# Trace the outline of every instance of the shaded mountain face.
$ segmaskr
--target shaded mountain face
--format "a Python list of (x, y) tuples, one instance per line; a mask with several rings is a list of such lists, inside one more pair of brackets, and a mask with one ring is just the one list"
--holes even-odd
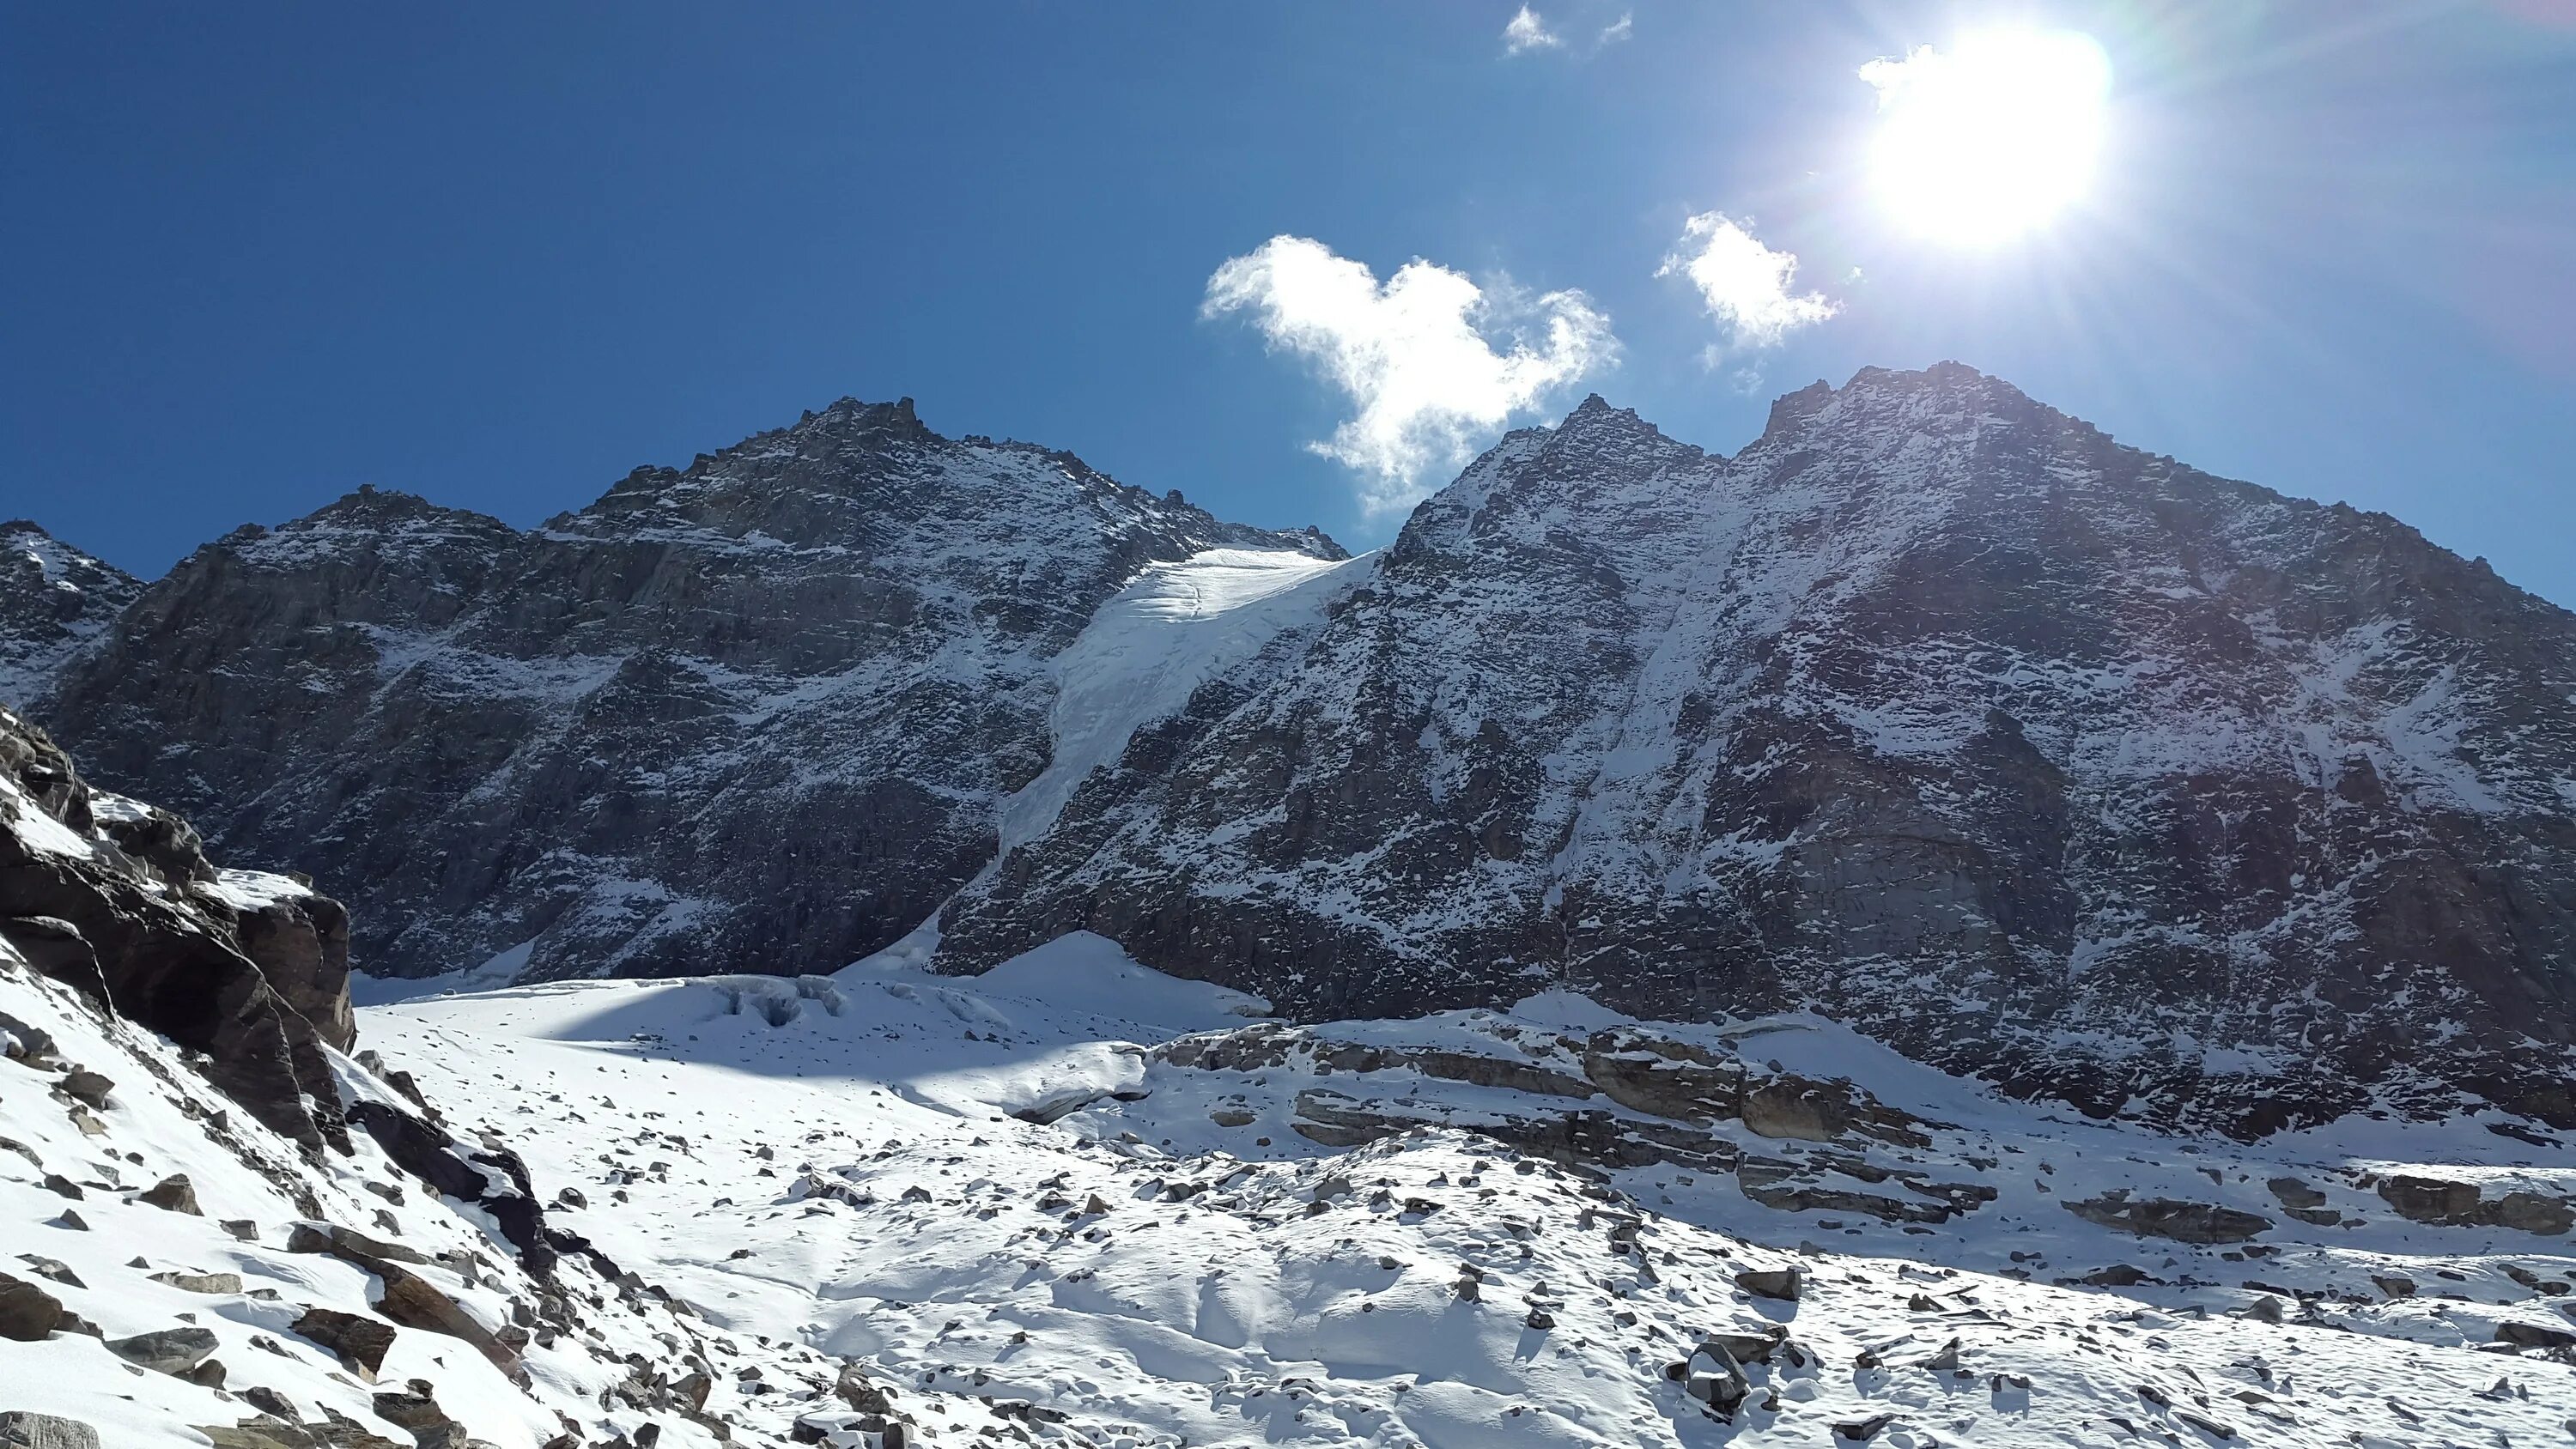
[(640, 468), (590, 507), (526, 531), (405, 495), (365, 490), (275, 531), (248, 527), (200, 550), (134, 600), (109, 639), (67, 664), (40, 713), (95, 775), (186, 812), (236, 859), (292, 862), (351, 905), (358, 962), (374, 974), (423, 975), (493, 964), (495, 976), (828, 971), (884, 945), (928, 916), (995, 853), (997, 806), (1049, 761), (1047, 660), (1079, 634), (1094, 608), (1146, 564), (1221, 546), (1341, 553), (1322, 535), (1262, 533), (1111, 481), (1063, 452), (930, 433), (905, 403), (844, 403), (679, 470)]
[(1074, 928), (1104, 933), (1153, 966), (1262, 992), (1302, 1018), (1408, 1014), (1567, 987), (1640, 1015), (1704, 1019), (1812, 1003), (1924, 1059), (2085, 1107), (2251, 1133), (2374, 1106), (2453, 1111), (2465, 1090), (2565, 1126), (2576, 1116), (2576, 619), (2384, 517), (2292, 500), (2131, 449), (1956, 365), (1812, 388), (1781, 400), (1763, 437), (1732, 460), (1703, 453), (1593, 399), (1555, 429), (1515, 432), (1430, 502), (1333, 606), (1150, 727), (943, 913), (942, 961), (972, 971)]
[(30, 521), (0, 522), (0, 704), (22, 707), (46, 687), (71, 658), (99, 642), (118, 614), (143, 590), (141, 581), (58, 540)]

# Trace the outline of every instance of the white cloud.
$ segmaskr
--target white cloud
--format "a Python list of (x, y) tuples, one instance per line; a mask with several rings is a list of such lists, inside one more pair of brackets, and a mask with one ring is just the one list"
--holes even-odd
[(1633, 37), (1633, 12), (1623, 12), (1619, 19), (1602, 29), (1595, 41), (1596, 49), (1625, 41)]
[(1682, 239), (1657, 271), (1658, 276), (1682, 274), (1700, 291), (1708, 311), (1726, 333), (1728, 342), (1737, 349), (1777, 346), (1790, 332), (1828, 320), (1840, 307), (1820, 293), (1792, 293), (1798, 262), (1794, 254), (1765, 247), (1744, 225), (1718, 212), (1691, 216)]
[(1548, 29), (1540, 16), (1528, 4), (1523, 4), (1507, 24), (1503, 33), (1507, 55), (1518, 55), (1535, 50), (1562, 48), (1564, 43), (1561, 37)]
[(1361, 473), (1360, 502), (1371, 516), (1404, 507), (1427, 495), (1431, 471), (1461, 465), (1479, 441), (1568, 382), (1615, 362), (1618, 346), (1607, 318), (1578, 290), (1529, 296), (1503, 283), (1483, 288), (1463, 274), (1417, 257), (1380, 284), (1368, 267), (1309, 239), (1282, 235), (1220, 265), (1207, 284), (1202, 316), (1248, 312), (1271, 346), (1306, 358), (1353, 402), (1357, 413), (1311, 449)]

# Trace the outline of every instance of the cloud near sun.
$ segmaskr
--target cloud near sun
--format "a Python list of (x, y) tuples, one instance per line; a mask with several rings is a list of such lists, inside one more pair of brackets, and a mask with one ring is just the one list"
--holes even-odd
[(1307, 238), (1281, 235), (1219, 267), (1208, 281), (1201, 315), (1247, 314), (1271, 347), (1303, 357), (1357, 409), (1328, 439), (1307, 446), (1359, 473), (1362, 508), (1373, 516), (1408, 506), (1431, 491), (1433, 471), (1459, 467), (1481, 440), (1516, 414), (1531, 411), (1574, 380), (1617, 361), (1618, 345), (1606, 316), (1580, 291), (1562, 290), (1532, 296), (1498, 279), (1481, 286), (1463, 274), (1417, 257), (1380, 283), (1368, 267)]
[(1792, 291), (1799, 260), (1792, 253), (1767, 247), (1742, 224), (1716, 211), (1690, 217), (1680, 241), (1658, 270), (1656, 276), (1683, 275), (1700, 293), (1705, 306), (1735, 350), (1779, 345), (1789, 333), (1834, 317), (1839, 305), (1818, 293)]

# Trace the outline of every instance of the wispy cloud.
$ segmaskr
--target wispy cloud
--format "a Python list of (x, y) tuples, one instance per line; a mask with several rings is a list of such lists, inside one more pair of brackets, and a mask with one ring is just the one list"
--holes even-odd
[(1657, 276), (1683, 275), (1699, 291), (1707, 309), (1725, 335), (1726, 348), (1737, 351), (1777, 346), (1792, 332), (1825, 321), (1838, 313), (1838, 304), (1817, 292), (1792, 292), (1799, 261), (1792, 253), (1767, 247), (1742, 223), (1715, 211), (1690, 217), (1682, 237), (1657, 271)]
[(1564, 44), (1563, 39), (1547, 27), (1541, 16), (1528, 5), (1523, 4), (1506, 25), (1503, 35), (1507, 55), (1518, 55), (1537, 50), (1560, 49)]
[(1558, 388), (1616, 360), (1618, 345), (1607, 318), (1578, 290), (1529, 295), (1501, 281), (1482, 287), (1462, 273), (1416, 258), (1379, 283), (1368, 267), (1310, 239), (1281, 235), (1219, 267), (1208, 281), (1202, 316), (1248, 313), (1271, 346), (1305, 358), (1353, 403), (1356, 413), (1310, 449), (1357, 471), (1362, 508), (1372, 516), (1408, 506), (1428, 494), (1433, 470), (1454, 468), (1516, 413), (1533, 409)]
[(1623, 12), (1619, 18), (1601, 30), (1595, 40), (1596, 49), (1626, 41), (1633, 36), (1633, 12)]

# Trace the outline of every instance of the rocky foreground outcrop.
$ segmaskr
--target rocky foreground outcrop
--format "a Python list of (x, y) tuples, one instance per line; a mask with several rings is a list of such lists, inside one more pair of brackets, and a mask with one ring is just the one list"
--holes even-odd
[(206, 1444), (234, 1449), (491, 1449), (496, 1443), (625, 1449), (662, 1442), (774, 1445), (815, 1440), (801, 1423), (823, 1413), (902, 1444), (913, 1420), (849, 1363), (754, 1335), (742, 1344), (548, 1215), (522, 1157), (488, 1127), (460, 1137), (407, 1073), (367, 1052), (353, 1059), (345, 914), (293, 878), (215, 868), (178, 816), (89, 786), (43, 732), (0, 709), (0, 1242), (0, 1446), (60, 1449)]
[(351, 1048), (355, 1034), (348, 996), (348, 923), (343, 908), (288, 877), (220, 870), (206, 859), (188, 823), (158, 808), (91, 788), (43, 731), (0, 708), (0, 935), (34, 968), (81, 991), (98, 1006), (201, 1055), (207, 1077), (262, 1124), (309, 1149), (348, 1145), (337, 1092), (322, 1047)]

